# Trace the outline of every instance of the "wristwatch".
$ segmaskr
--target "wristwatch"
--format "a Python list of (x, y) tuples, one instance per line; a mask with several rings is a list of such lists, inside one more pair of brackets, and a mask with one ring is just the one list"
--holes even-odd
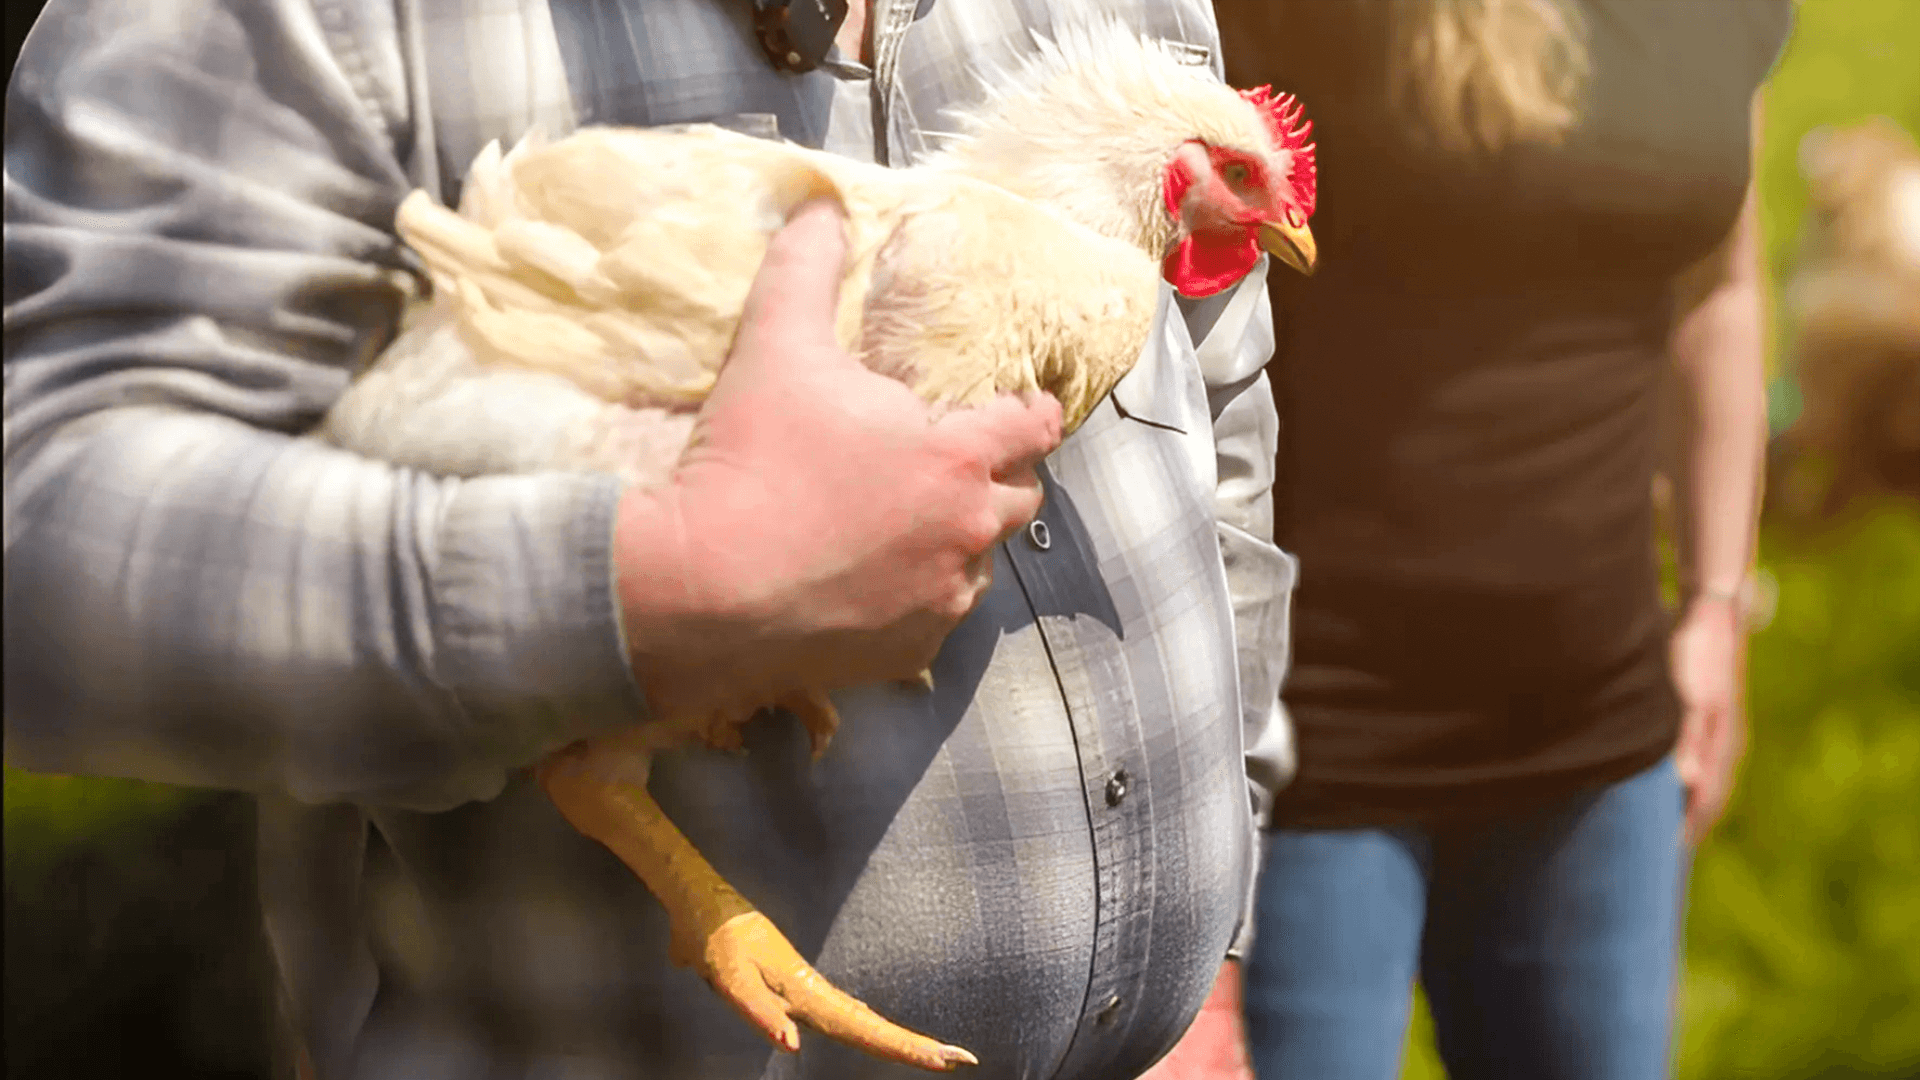
[(1777, 601), (1777, 581), (1766, 569), (1759, 569), (1743, 578), (1737, 586), (1707, 585), (1694, 591), (1693, 599), (1729, 603), (1738, 618), (1751, 631), (1761, 630), (1771, 622)]

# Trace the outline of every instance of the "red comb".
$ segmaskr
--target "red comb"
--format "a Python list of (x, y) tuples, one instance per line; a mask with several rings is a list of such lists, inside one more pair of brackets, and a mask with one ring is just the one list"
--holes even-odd
[(1292, 94), (1273, 95), (1271, 86), (1263, 86), (1240, 92), (1241, 96), (1259, 109), (1276, 147), (1293, 151), (1290, 179), (1297, 199), (1306, 215), (1311, 216), (1314, 210), (1317, 190), (1317, 170), (1315, 146), (1307, 141), (1313, 126), (1311, 121), (1302, 122), (1305, 109)]

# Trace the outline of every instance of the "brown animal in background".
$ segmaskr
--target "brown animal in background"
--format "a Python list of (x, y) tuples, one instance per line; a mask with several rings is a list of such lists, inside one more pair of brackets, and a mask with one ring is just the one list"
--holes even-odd
[(1912, 136), (1891, 120), (1877, 118), (1844, 130), (1815, 130), (1801, 144), (1801, 167), (1812, 197), (1808, 237), (1785, 299), (1799, 327), (1792, 353), (1804, 400), (1803, 411), (1790, 436), (1793, 445), (1832, 471), (1818, 512), (1832, 514), (1862, 495), (1896, 493), (1920, 497), (1920, 152)]

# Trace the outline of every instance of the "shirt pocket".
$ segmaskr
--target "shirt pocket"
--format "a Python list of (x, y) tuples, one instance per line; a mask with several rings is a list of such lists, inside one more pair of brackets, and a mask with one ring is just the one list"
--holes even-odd
[(1212, 424), (1205, 384), (1187, 327), (1174, 305), (1172, 288), (1163, 284), (1152, 330), (1136, 365), (1115, 386), (1108, 397), (1122, 422), (1151, 429), (1159, 437), (1177, 441), (1197, 491), (1211, 492), (1218, 478)]
[(1197, 388), (1204, 413), (1204, 386), (1200, 384), (1197, 362), (1183, 320), (1176, 318), (1171, 289), (1163, 284), (1149, 337), (1132, 369), (1109, 392), (1116, 411), (1125, 419), (1184, 434), (1194, 430), (1196, 417), (1192, 399)]

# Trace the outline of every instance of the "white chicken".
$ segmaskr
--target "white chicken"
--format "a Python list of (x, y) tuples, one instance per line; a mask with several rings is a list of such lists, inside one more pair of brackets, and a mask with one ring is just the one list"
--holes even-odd
[[(1226, 87), (1159, 44), (1114, 24), (1094, 24), (1046, 41), (962, 121), (953, 144), (914, 168), (890, 169), (703, 125), (676, 130), (584, 129), (551, 143), (532, 133), (506, 154), (490, 144), (473, 164), (456, 215), (417, 191), (401, 205), (396, 226), (431, 271), (434, 301), (343, 396), (318, 432), (337, 445), (438, 474), (464, 475), (561, 469), (612, 471), (639, 485), (669, 478), (732, 340), (749, 289), (772, 236), (800, 203), (825, 195), (845, 207), (849, 247), (836, 325), (840, 343), (875, 371), (899, 378), (935, 406), (974, 406), (1007, 391), (1043, 390), (1059, 398), (1070, 433), (1131, 368), (1148, 340), (1162, 277), (1191, 297), (1219, 292), (1252, 268), (1263, 248), (1304, 273), (1313, 268), (1314, 150), (1293, 99)], [(968, 1052), (894, 1026), (830, 985), (693, 848), (646, 792), (650, 755), (690, 741), (733, 747), (753, 707), (722, 716), (661, 716), (620, 736), (575, 744), (538, 770), (546, 790), (575, 828), (609, 847), (641, 877), (669, 914), (674, 962), (692, 965), (777, 1045), (798, 1049), (796, 1019), (882, 1056), (940, 1070), (975, 1061)], [(818, 753), (838, 720), (822, 688), (796, 687), (776, 700), (807, 725)]]

